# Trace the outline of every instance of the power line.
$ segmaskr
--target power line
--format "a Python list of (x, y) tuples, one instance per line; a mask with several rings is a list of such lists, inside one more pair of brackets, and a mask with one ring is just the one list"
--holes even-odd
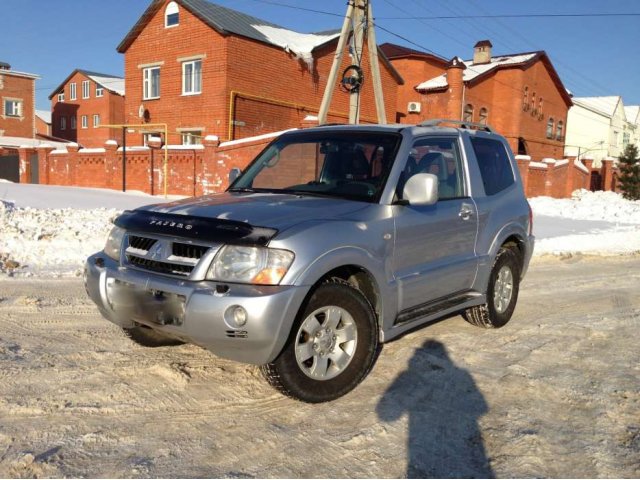
[(607, 17), (636, 17), (640, 16), (640, 13), (605, 13), (583, 14), (575, 13), (577, 14), (509, 14), (487, 15), (460, 15), (438, 16), (425, 16), (403, 17), (376, 17), (380, 20), (440, 20), (463, 19), (485, 19), (508, 18), (577, 18), (592, 17), (596, 18)]

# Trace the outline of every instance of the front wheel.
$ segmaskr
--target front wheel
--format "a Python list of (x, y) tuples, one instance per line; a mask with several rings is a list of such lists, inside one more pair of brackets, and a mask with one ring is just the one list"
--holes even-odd
[(467, 309), (464, 314), (464, 318), (473, 325), (485, 328), (499, 328), (503, 326), (510, 320), (515, 308), (519, 291), (520, 269), (519, 255), (512, 248), (502, 247), (497, 256), (490, 274), (488, 287), (486, 292), (487, 303)]
[(370, 304), (361, 292), (347, 283), (333, 282), (319, 285), (299, 314), (287, 344), (277, 359), (271, 363), (262, 366), (262, 372), (269, 383), (284, 394), (308, 403), (318, 403), (333, 400), (349, 392), (361, 382), (369, 371), (374, 361), (378, 346), (378, 336), (375, 314)]

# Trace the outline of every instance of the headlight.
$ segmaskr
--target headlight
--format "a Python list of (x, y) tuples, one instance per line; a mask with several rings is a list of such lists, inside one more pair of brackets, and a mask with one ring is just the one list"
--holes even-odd
[(120, 260), (120, 252), (125, 230), (116, 226), (110, 231), (103, 251), (106, 255), (115, 260), (118, 261)]
[(257, 247), (226, 245), (217, 253), (207, 274), (207, 279), (233, 283), (246, 283), (266, 285), (277, 285), (286, 274), (295, 256), (291, 251)]

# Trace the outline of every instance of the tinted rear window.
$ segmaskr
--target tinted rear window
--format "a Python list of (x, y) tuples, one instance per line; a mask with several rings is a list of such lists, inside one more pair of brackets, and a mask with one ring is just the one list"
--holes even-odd
[(494, 195), (504, 190), (515, 183), (514, 175), (507, 152), (503, 144), (498, 141), (485, 138), (473, 137), (471, 140), (478, 163), (484, 186), (486, 195)]

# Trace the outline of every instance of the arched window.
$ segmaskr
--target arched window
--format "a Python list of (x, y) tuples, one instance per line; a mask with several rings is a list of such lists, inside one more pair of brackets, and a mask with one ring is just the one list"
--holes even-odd
[(468, 122), (472, 122), (473, 120), (474, 106), (468, 103), (465, 107), (463, 117), (463, 121)]
[(540, 97), (538, 103), (538, 113), (541, 117), (543, 113), (543, 99), (544, 98)]
[(548, 139), (552, 139), (554, 134), (554, 119), (551, 117), (550, 117), (547, 124), (546, 135), (546, 136)]
[(531, 107), (530, 105), (531, 110), (531, 114), (533, 115), (535, 114), (536, 102), (536, 94), (534, 91), (531, 96)]
[(485, 125), (487, 125), (488, 115), (488, 110), (484, 107), (480, 109), (479, 114), (479, 123)]
[(563, 122), (564, 121), (560, 120), (557, 122), (556, 129), (556, 140), (562, 140), (563, 136)]
[(529, 106), (528, 101), (528, 95), (529, 91), (528, 86), (525, 86), (524, 88), (523, 105), (523, 109), (524, 111), (528, 110)]
[(179, 9), (178, 5), (175, 1), (171, 1), (167, 6), (165, 10), (165, 27), (170, 27), (179, 25)]

